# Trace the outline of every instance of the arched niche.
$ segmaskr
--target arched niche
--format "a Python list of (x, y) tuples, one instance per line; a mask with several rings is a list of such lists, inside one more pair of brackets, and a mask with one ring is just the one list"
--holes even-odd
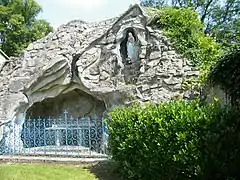
[[(89, 142), (96, 141), (94, 149), (95, 150), (100, 148), (102, 134), (101, 133), (101, 121), (104, 113), (106, 109), (104, 102), (78, 89), (76, 89), (68, 93), (59, 95), (53, 98), (46, 99), (41, 102), (34, 103), (28, 110), (27, 109), (25, 123), (24, 121), (21, 136), (21, 140), (23, 143), (23, 147), (26, 148), (46, 146), (60, 146), (64, 145), (75, 146), (81, 146), (78, 141), (81, 133), (85, 138), (82, 142), (87, 141), (84, 146), (93, 148), (94, 143), (91, 147)], [(87, 120), (98, 120), (95, 122), (100, 122), (100, 124), (96, 123), (94, 127), (96, 132), (95, 136), (90, 138), (86, 138), (90, 132), (82, 131), (76, 129), (79, 125), (80, 119), (83, 119), (90, 123), (91, 122)], [(56, 139), (57, 134), (61, 134), (61, 137), (59, 139), (59, 143)], [(54, 129), (54, 127), (69, 127), (64, 129)], [(71, 127), (75, 127), (75, 129), (71, 129)]]
[(99, 100), (96, 98), (78, 89), (76, 89), (72, 91), (65, 94), (62, 94), (55, 97), (46, 99), (40, 102), (35, 103), (27, 110), (26, 114), (26, 118), (36, 118), (41, 117), (45, 118), (50, 117), (58, 117), (62, 115), (65, 110), (67, 110), (69, 114), (70, 115), (74, 118), (78, 118), (83, 116), (87, 116), (91, 117), (96, 115), (96, 116), (100, 118), (102, 117), (102, 113), (106, 110), (104, 102)]

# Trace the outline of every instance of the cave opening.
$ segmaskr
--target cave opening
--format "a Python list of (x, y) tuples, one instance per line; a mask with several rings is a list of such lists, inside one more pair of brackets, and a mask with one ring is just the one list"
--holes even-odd
[(49, 98), (42, 101), (34, 104), (27, 110), (26, 114), (26, 118), (22, 128), (21, 139), (23, 143), (24, 148), (42, 148), (40, 147), (48, 148), (52, 147), (57, 148), (64, 146), (70, 146), (75, 147), (80, 146), (89, 148), (94, 150), (99, 149), (101, 145), (102, 135), (102, 116), (106, 109), (104, 102), (78, 89), (76, 89), (68, 93), (60, 95), (54, 98)]

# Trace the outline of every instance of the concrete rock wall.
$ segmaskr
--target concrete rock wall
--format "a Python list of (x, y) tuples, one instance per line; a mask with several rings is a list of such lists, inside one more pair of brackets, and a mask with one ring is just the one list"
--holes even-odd
[[(25, 113), (36, 103), (40, 103), (49, 98), (53, 99), (77, 89), (98, 100), (104, 103), (105, 107), (108, 109), (118, 105), (128, 104), (136, 101), (141, 102), (146, 102), (151, 101), (155, 102), (168, 101), (176, 97), (183, 97), (185, 92), (181, 92), (181, 86), (183, 79), (198, 76), (199, 72), (188, 64), (187, 60), (183, 58), (175, 52), (168, 38), (164, 36), (162, 30), (157, 30), (147, 26), (147, 19), (142, 10), (138, 5), (134, 5), (120, 17), (97, 23), (88, 23), (81, 21), (74, 21), (62, 26), (55, 32), (29, 45), (27, 49), (21, 54), (19, 58), (11, 58), (9, 63), (5, 65), (0, 73), (0, 119), (4, 125), (8, 124), (8, 130), (1, 141), (10, 141), (11, 133), (11, 125), (19, 125), (19, 133), (24, 120)], [(122, 43), (125, 39), (126, 35), (129, 31), (133, 32), (136, 38), (138, 53), (137, 60), (131, 63), (126, 63), (123, 57), (122, 50)], [(14, 137), (20, 139), (20, 135), (14, 135), (18, 137)], [(0, 140), (3, 136), (4, 135), (0, 135)], [(8, 142), (10, 148), (11, 142)]]

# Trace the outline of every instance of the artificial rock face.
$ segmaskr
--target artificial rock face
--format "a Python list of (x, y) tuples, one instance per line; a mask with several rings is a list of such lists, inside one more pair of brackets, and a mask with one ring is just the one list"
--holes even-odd
[[(1, 126), (0, 135), (1, 143), (6, 142), (11, 149), (11, 138), (20, 138), (23, 123), (26, 116), (30, 116), (47, 115), (56, 116), (65, 109), (72, 112), (74, 116), (78, 117), (86, 114), (91, 115), (96, 114), (101, 117), (107, 109), (120, 105), (129, 104), (133, 102), (146, 102), (150, 101), (155, 102), (168, 101), (175, 97), (183, 97), (184, 93), (180, 92), (183, 79), (198, 75), (198, 71), (188, 65), (186, 60), (180, 57), (174, 50), (167, 37), (164, 36), (161, 30), (156, 30), (147, 26), (147, 20), (141, 8), (137, 5), (133, 6), (120, 17), (97, 23), (86, 23), (82, 21), (74, 21), (62, 26), (55, 32), (50, 34), (46, 37), (31, 44), (27, 48), (18, 58), (11, 58), (11, 62), (4, 65), (0, 73), (0, 116)], [(18, 131), (13, 133), (11, 127), (18, 127)], [(1, 134), (2, 128), (5, 128), (5, 135)], [(21, 148), (22, 144), (13, 144)], [(43, 109), (48, 107), (48, 111)], [(74, 110), (73, 105), (76, 106)]]

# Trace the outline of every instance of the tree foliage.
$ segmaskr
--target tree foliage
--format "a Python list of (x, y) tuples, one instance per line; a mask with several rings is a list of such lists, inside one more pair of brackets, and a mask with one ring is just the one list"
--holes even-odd
[(216, 37), (217, 42), (221, 43), (227, 48), (234, 46), (234, 47), (240, 44), (240, 0), (225, 0), (221, 1), (217, 0), (141, 0), (141, 3), (143, 6), (158, 7), (160, 3), (162, 5), (159, 7), (166, 6), (170, 6), (176, 8), (191, 8), (197, 12), (198, 12), (198, 16), (201, 21), (204, 25), (205, 34), (209, 34), (214, 37)]
[(53, 30), (49, 23), (44, 20), (40, 20), (36, 19), (37, 15), (41, 12), (41, 8), (37, 2), (33, 0), (1, 0), (0, 3), (0, 47), (7, 55), (12, 56), (16, 56), (25, 48), (32, 42), (45, 36), (50, 32), (54, 31)]
[[(205, 68), (210, 66), (218, 60), (220, 52), (220, 46), (215, 42), (213, 38), (205, 35), (203, 31), (203, 24), (199, 21), (198, 16), (196, 12), (189, 8), (182, 8), (178, 9), (172, 8), (166, 7), (168, 8), (156, 9), (147, 9), (147, 11), (151, 16), (156, 18), (154, 24), (158, 27), (164, 30), (165, 35), (171, 38), (174, 44), (177, 51), (182, 54), (190, 60), (194, 65)], [(151, 19), (150, 22), (151, 25)]]
[(141, 3), (142, 6), (152, 7), (157, 8), (161, 8), (166, 6), (166, 0), (142, 0)]

